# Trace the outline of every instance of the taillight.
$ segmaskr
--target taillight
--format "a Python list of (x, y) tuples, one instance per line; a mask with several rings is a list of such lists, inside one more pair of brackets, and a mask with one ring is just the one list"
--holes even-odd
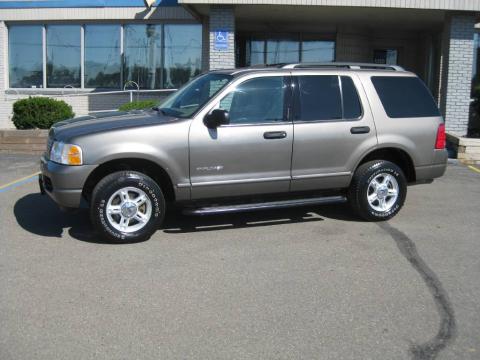
[(438, 128), (437, 133), (435, 145), (435, 149), (445, 149), (446, 145), (446, 139), (445, 124), (440, 124)]

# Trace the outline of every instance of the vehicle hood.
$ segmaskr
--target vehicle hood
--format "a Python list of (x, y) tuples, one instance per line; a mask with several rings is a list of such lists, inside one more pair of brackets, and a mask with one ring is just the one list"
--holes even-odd
[(78, 117), (58, 122), (53, 125), (49, 133), (50, 138), (60, 141), (68, 142), (71, 139), (91, 134), (109, 131), (155, 125), (175, 121), (180, 119), (173, 117), (164, 115), (153, 110), (143, 111), (122, 112), (118, 111)]

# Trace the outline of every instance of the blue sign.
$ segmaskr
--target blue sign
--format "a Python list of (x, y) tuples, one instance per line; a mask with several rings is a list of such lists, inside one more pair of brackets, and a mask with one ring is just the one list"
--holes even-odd
[(214, 33), (214, 46), (215, 50), (228, 50), (228, 31), (220, 30), (215, 30)]

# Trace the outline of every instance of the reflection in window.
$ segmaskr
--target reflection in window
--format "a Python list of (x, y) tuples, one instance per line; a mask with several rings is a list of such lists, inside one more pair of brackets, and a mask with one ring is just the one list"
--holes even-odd
[(9, 75), (10, 87), (17, 88), (42, 87), (43, 81), (42, 50), (42, 26), (11, 26), (9, 29)]
[(124, 53), (125, 58), (124, 81), (135, 81), (141, 88), (154, 89), (162, 87), (161, 80), (162, 76), (161, 49), (162, 29), (162, 25), (126, 25), (124, 31), (125, 40)]
[(235, 124), (278, 122), (284, 120), (284, 95), (285, 91), (284, 78), (279, 75), (274, 77), (265, 77), (248, 80), (237, 86), (233, 92), (225, 96), (220, 102), (219, 108), (229, 111), (230, 123)]
[(267, 43), (267, 64), (290, 63), (294, 63), (299, 62), (299, 41), (288, 41), (268, 40)]
[(264, 56), (265, 52), (264, 46), (265, 42), (263, 41), (252, 40), (250, 43), (249, 65), (251, 65), (264, 64), (265, 62)]
[(335, 53), (335, 41), (302, 41), (302, 47), (301, 62), (333, 62)]
[(164, 30), (165, 34), (164, 37), (165, 41), (164, 48), (164, 65), (165, 71), (164, 84), (164, 88), (177, 88), (184, 84), (192, 77), (198, 75), (201, 71), (201, 56), (202, 42), (201, 25), (165, 25)]
[(80, 25), (53, 25), (47, 27), (47, 37), (46, 41), (47, 53), (47, 87), (62, 88), (68, 85), (75, 87), (81, 87), (80, 78)]
[(314, 121), (342, 119), (342, 104), (338, 76), (298, 76), (299, 93), (297, 96), (294, 116), (295, 120), (304, 121)]
[(120, 81), (121, 61), (120, 63), (120, 26), (116, 25), (85, 25), (85, 87), (94, 88), (118, 88), (121, 86)]
[(278, 64), (287, 63), (310, 62), (330, 62), (335, 60), (335, 41), (313, 40), (295, 41), (297, 40), (279, 40), (270, 39), (266, 40), (251, 40), (247, 42), (246, 63), (249, 66), (261, 64)]

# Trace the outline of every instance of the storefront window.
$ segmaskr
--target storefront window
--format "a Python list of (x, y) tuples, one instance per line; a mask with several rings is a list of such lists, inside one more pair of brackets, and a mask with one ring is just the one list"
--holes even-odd
[(201, 57), (202, 41), (201, 26), (197, 25), (165, 25), (164, 30), (165, 35), (164, 38), (164, 67), (165, 71), (164, 82), (164, 88), (177, 88), (184, 84), (192, 77), (198, 75), (201, 71)]
[(247, 41), (246, 61), (245, 63), (249, 66), (261, 64), (276, 64), (287, 63), (310, 62), (330, 62), (335, 60), (335, 42), (322, 40), (305, 40), (301, 41), (293, 40), (278, 40), (274, 39), (260, 40), (256, 39)]
[(302, 62), (333, 62), (335, 58), (335, 41), (302, 41), (302, 50), (301, 54)]
[(267, 64), (292, 63), (299, 62), (299, 41), (289, 41), (267, 40)]
[(152, 89), (161, 88), (162, 83), (161, 80), (162, 75), (161, 50), (162, 29), (161, 25), (127, 25), (124, 30), (125, 42), (124, 54), (125, 58), (125, 66), (124, 71), (125, 77), (125, 81), (135, 81), (141, 88), (148, 89)]
[(120, 26), (116, 25), (85, 25), (85, 87), (90, 88), (118, 88), (121, 86), (120, 75), (121, 71), (120, 44)]
[(373, 61), (375, 64), (396, 65), (397, 65), (398, 61), (398, 51), (395, 49), (376, 49), (378, 50), (374, 50), (374, 56)]
[(18, 88), (43, 87), (43, 81), (42, 48), (42, 26), (11, 26), (9, 29), (9, 58), (10, 88)]
[(46, 41), (47, 57), (47, 87), (52, 88), (60, 88), (68, 86), (75, 87), (80, 87), (81, 50), (80, 48), (81, 40), (80, 25), (53, 25), (47, 27), (47, 37)]
[(264, 60), (265, 48), (265, 42), (263, 41), (258, 41), (252, 40), (250, 43), (250, 55), (249, 53), (250, 61), (250, 65), (253, 65), (262, 64), (266, 61)]
[[(11, 88), (71, 88), (121, 89), (129, 81), (135, 81), (141, 89), (178, 88), (202, 71), (202, 26), (197, 24), (98, 24), (48, 25), (20, 25), (9, 26), (9, 84)], [(42, 72), (46, 67), (46, 75)]]

